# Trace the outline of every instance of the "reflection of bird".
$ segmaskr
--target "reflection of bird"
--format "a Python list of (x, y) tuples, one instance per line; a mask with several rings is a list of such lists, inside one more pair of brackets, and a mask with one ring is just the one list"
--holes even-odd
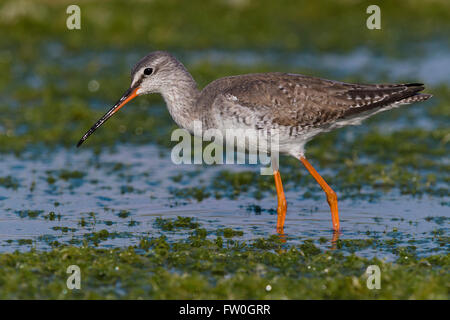
[[(203, 130), (213, 128), (220, 130), (254, 129), (259, 132), (275, 129), (279, 134), (279, 152), (291, 155), (299, 159), (325, 191), (332, 215), (332, 226), (334, 230), (339, 230), (337, 195), (304, 157), (304, 145), (317, 134), (347, 125), (357, 124), (362, 120), (379, 112), (405, 104), (427, 100), (432, 95), (419, 93), (425, 88), (420, 83), (398, 84), (353, 84), (310, 77), (297, 74), (279, 73), (250, 74), (221, 78), (211, 83), (200, 92), (197, 88), (197, 84), (185, 67), (174, 57), (166, 52), (159, 51), (148, 54), (133, 67), (131, 86), (120, 99), (78, 142), (78, 147), (100, 126), (129, 101), (139, 95), (154, 93), (162, 94), (173, 120), (181, 127), (193, 133), (193, 124), (195, 120), (201, 121)], [(282, 234), (287, 206), (283, 189), (277, 161), (272, 161), (278, 200), (278, 209), (277, 231)]]

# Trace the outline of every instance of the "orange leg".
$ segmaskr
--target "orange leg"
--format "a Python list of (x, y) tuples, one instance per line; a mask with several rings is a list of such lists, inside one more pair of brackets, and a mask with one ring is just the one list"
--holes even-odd
[(306, 159), (305, 157), (300, 157), (300, 160), (309, 172), (315, 179), (326, 193), (327, 199), (329, 205), (331, 210), (333, 230), (338, 231), (340, 227), (339, 222), (337, 196), (336, 194), (331, 188)]
[(276, 188), (278, 201), (277, 212), (278, 216), (277, 217), (277, 232), (281, 234), (283, 234), (284, 223), (286, 214), (287, 206), (287, 205), (283, 188), (280, 174), (278, 170), (277, 169), (274, 173), (275, 184)]
[(340, 232), (338, 230), (334, 230), (333, 233), (332, 239), (331, 241), (331, 245), (330, 249), (333, 250), (335, 250), (337, 247), (337, 241), (339, 240)]

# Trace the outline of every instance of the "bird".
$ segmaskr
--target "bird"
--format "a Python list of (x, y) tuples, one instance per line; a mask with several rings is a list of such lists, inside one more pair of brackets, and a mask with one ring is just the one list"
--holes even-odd
[[(154, 51), (139, 60), (131, 70), (131, 85), (113, 107), (90, 128), (78, 142), (77, 148), (95, 131), (127, 103), (138, 96), (155, 93), (161, 94), (172, 118), (178, 126), (194, 134), (194, 121), (201, 122), (203, 129), (234, 130), (245, 128), (253, 129), (259, 132), (270, 130), (277, 130), (279, 140), (278, 153), (295, 157), (300, 161), (324, 191), (331, 213), (332, 230), (339, 233), (340, 229), (337, 194), (326, 182), (305, 157), (305, 144), (319, 134), (350, 125), (359, 125), (365, 119), (378, 113), (395, 108), (401, 105), (424, 101), (433, 96), (422, 92), (426, 87), (421, 83), (383, 84), (367, 84), (349, 83), (299, 74), (276, 72), (247, 74), (223, 77), (213, 81), (200, 90), (196, 82), (187, 69), (174, 55), (165, 51)], [(272, 167), (277, 197), (277, 232), (283, 235), (287, 206), (278, 161), (272, 160)]]

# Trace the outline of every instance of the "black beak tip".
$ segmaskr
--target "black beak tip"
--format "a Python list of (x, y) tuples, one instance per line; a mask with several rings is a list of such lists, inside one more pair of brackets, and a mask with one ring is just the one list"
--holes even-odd
[(77, 144), (76, 147), (79, 148), (82, 144), (84, 141), (82, 138)]

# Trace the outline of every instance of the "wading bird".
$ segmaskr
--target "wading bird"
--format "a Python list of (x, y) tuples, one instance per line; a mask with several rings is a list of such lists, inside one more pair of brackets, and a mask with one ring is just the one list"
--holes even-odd
[[(272, 73), (250, 74), (226, 77), (214, 81), (200, 91), (195, 81), (182, 63), (169, 53), (160, 50), (149, 54), (140, 60), (133, 68), (131, 74), (131, 86), (108, 112), (90, 128), (77, 144), (78, 147), (98, 128), (122, 107), (136, 96), (153, 93), (159, 93), (163, 96), (170, 114), (177, 125), (193, 133), (193, 121), (201, 121), (203, 129), (229, 130), (247, 128), (263, 131), (275, 128), (279, 134), (279, 153), (290, 155), (299, 159), (325, 192), (332, 216), (332, 227), (336, 232), (340, 228), (338, 210), (337, 195), (307, 160), (304, 153), (305, 144), (318, 134), (348, 125), (354, 125), (375, 114), (405, 104), (427, 100), (432, 95), (419, 93), (424, 89), (424, 85), (419, 83), (393, 84), (353, 84), (288, 73)], [(287, 206), (277, 162), (272, 164), (278, 200), (277, 213), (277, 231), (282, 234)]]

